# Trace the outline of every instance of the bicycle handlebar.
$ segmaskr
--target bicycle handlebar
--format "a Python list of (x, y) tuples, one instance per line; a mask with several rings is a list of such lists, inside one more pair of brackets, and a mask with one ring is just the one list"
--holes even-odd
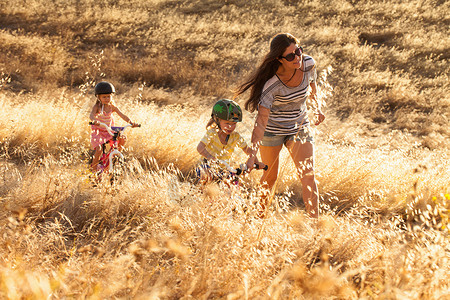
[[(241, 164), (240, 168), (237, 168), (236, 171), (236, 175), (239, 175), (246, 171), (247, 171), (247, 165), (245, 164)], [(268, 166), (262, 163), (255, 163), (253, 166), (254, 169), (259, 169), (268, 170)]]
[[(238, 176), (248, 170), (246, 164), (241, 164), (239, 168), (236, 168), (236, 169), (230, 166), (227, 162), (222, 160), (219, 160), (217, 161), (227, 167), (225, 168), (232, 173)], [(268, 166), (263, 163), (255, 163), (254, 165), (254, 169), (259, 169), (268, 170)]]
[(110, 127), (104, 123), (96, 121), (99, 123), (97, 124), (95, 123), (97, 122), (91, 121), (90, 120), (89, 125), (96, 125), (100, 126), (106, 129), (110, 135), (114, 135), (117, 132), (124, 131), (126, 128), (131, 127), (141, 127), (141, 124), (138, 124), (134, 125), (128, 124), (122, 127), (118, 131), (113, 129), (113, 128), (118, 129), (118, 127)]

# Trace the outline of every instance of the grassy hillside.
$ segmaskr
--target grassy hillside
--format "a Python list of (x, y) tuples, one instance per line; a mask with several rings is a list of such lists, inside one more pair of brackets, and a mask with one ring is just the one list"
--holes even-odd
[[(245, 1), (238, 0), (232, 1), (102, 1), (84, 0), (78, 1), (56, 0), (49, 3), (40, 0), (26, 1), (15, 0), (15, 5), (2, 4), (0, 14), (0, 39), (2, 46), (0, 53), (0, 70), (12, 81), (3, 88), (17, 92), (35, 92), (66, 88), (77, 89), (81, 85), (106, 78), (116, 82), (122, 94), (140, 83), (171, 91), (188, 91), (204, 97), (203, 102), (211, 103), (211, 97), (230, 97), (237, 85), (253, 69), (267, 49), (270, 38), (278, 32), (290, 32), (299, 37), (307, 53), (316, 58), (320, 72), (331, 66), (333, 71), (328, 78), (334, 90), (333, 96), (328, 102), (329, 111), (338, 116), (340, 122), (349, 121), (371, 134), (375, 128), (383, 128), (376, 134), (384, 134), (392, 129), (407, 131), (420, 137), (420, 142), (431, 148), (448, 146), (450, 107), (448, 76), (449, 72), (448, 2), (444, 1)], [(162, 99), (151, 94), (145, 94), (144, 101), (187, 103), (187, 98), (182, 96), (177, 99)]]
[[(449, 294), (449, 224), (450, 194), (449, 121), (450, 115), (448, 47), (449, 3), (445, 1), (239, 1), (169, 1), (17, 0), (12, 3), (0, 2), (0, 106), (3, 110), (0, 119), (0, 298), (16, 299), (71, 298), (216, 299), (349, 299), (368, 298), (445, 299)], [(254, 204), (258, 198), (259, 170), (244, 178), (242, 191), (214, 185), (202, 189), (194, 183), (193, 171), (199, 157), (195, 148), (204, 131), (212, 103), (220, 97), (231, 97), (235, 88), (253, 70), (266, 51), (271, 37), (278, 32), (291, 32), (301, 40), (306, 52), (318, 61), (320, 95), (328, 119), (315, 129), (317, 173), (321, 198), (321, 217), (315, 222), (304, 215), (299, 180), (285, 150), (281, 155), (281, 174), (273, 204), (266, 219), (255, 218)], [(94, 102), (93, 85), (100, 80), (111, 80), (118, 89), (116, 100), (119, 107), (143, 127), (128, 131), (126, 172), (115, 188), (106, 183), (92, 187), (86, 165), (89, 153), (88, 116)], [(248, 141), (255, 116), (247, 112), (237, 128)], [(244, 213), (237, 198), (243, 198), (249, 209)], [(246, 159), (238, 155), (236, 163)]]

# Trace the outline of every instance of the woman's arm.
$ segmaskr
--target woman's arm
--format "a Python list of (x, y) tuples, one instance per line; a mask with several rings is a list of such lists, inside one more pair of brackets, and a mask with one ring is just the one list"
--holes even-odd
[(259, 149), (259, 145), (264, 135), (265, 129), (267, 125), (270, 113), (270, 109), (262, 106), (259, 106), (258, 112), (253, 130), (251, 140), (251, 145), (249, 151), (249, 158), (247, 161), (247, 167), (250, 171), (255, 163), (256, 161), (256, 155)]
[(251, 140), (251, 148), (255, 154), (257, 153), (259, 148), (259, 144), (262, 139), (264, 135), (265, 129), (267, 125), (269, 117), (270, 111), (270, 109), (265, 107), (260, 106), (258, 112), (253, 130)]
[(316, 82), (312, 82), (310, 83), (311, 91), (310, 98), (317, 106), (317, 110), (315, 113), (317, 117), (317, 119), (315, 123), (315, 125), (318, 125), (324, 121), (325, 117), (325, 116), (321, 110), (320, 103), (318, 103), (317, 96), (317, 89)]
[(209, 160), (210, 159), (215, 159), (215, 157), (209, 153), (206, 149), (206, 145), (202, 142), (199, 142), (197, 149), (198, 153), (204, 157)]
[[(243, 152), (250, 156), (254, 154), (254, 153), (251, 147), (249, 146), (247, 146), (241, 150), (245, 151)], [(255, 157), (254, 164), (260, 163), (259, 162), (257, 155), (256, 153), (254, 156)]]

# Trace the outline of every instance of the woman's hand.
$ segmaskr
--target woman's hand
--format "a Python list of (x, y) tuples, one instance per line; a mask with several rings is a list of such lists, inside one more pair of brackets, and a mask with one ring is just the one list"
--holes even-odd
[(246, 172), (248, 172), (248, 173), (253, 169), (255, 164), (257, 161), (256, 155), (250, 155), (246, 163)]
[(316, 119), (315, 125), (319, 125), (321, 123), (325, 120), (325, 115), (320, 111), (316, 113), (317, 118)]

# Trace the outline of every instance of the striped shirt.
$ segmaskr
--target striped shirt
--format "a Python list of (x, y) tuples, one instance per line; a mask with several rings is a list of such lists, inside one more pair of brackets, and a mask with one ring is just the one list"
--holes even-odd
[(317, 77), (314, 58), (304, 55), (303, 60), (303, 67), (304, 71), (303, 80), (297, 87), (290, 87), (286, 85), (275, 75), (265, 83), (262, 93), (259, 105), (270, 109), (270, 113), (268, 123), (265, 132), (277, 135), (287, 135), (296, 134), (300, 129), (309, 125), (309, 121), (307, 111), (306, 101), (311, 92), (310, 83), (316, 81)]
[(230, 164), (231, 157), (236, 147), (243, 149), (247, 148), (247, 144), (245, 141), (240, 135), (240, 134), (234, 131), (231, 133), (226, 146), (222, 144), (219, 138), (218, 133), (216, 128), (210, 128), (205, 135), (201, 140), (206, 146), (206, 150), (217, 159), (223, 160)]

